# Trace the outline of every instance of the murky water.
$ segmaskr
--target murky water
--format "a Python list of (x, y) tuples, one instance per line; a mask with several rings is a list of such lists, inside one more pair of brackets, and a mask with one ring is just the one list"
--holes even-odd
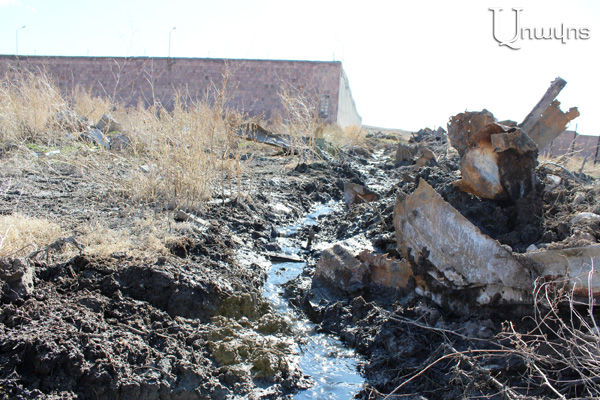
[[(330, 399), (349, 399), (361, 389), (364, 380), (360, 375), (357, 369), (361, 358), (351, 349), (345, 346), (334, 336), (315, 332), (315, 325), (304, 318), (298, 318), (297, 314), (288, 306), (287, 300), (282, 297), (283, 290), (281, 285), (298, 276), (306, 264), (299, 262), (286, 262), (284, 263), (273, 263), (265, 287), (264, 294), (278, 311), (289, 319), (296, 331), (301, 332), (306, 339), (305, 343), (299, 344), (298, 349), (300, 356), (299, 364), (303, 372), (311, 376), (314, 381), (314, 386), (295, 395), (294, 399), (300, 400), (313, 399), (325, 400)], [(319, 206), (296, 225), (278, 229), (282, 236), (279, 241), (283, 251), (289, 254), (296, 254), (300, 251), (289, 238), (296, 233), (305, 225), (315, 225), (319, 216), (330, 212), (335, 205), (331, 203)]]

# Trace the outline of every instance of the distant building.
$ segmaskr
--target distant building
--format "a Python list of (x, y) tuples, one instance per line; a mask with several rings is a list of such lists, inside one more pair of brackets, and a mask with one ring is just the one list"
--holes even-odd
[(147, 106), (160, 102), (167, 110), (171, 108), (176, 90), (186, 90), (192, 100), (205, 99), (211, 88), (218, 91), (222, 86), (225, 71), (230, 73), (227, 83), (228, 91), (227, 107), (242, 110), (253, 116), (263, 115), (266, 120), (280, 115), (285, 118), (279, 95), (282, 85), (304, 92), (318, 109), (319, 116), (324, 120), (341, 126), (360, 125), (361, 120), (352, 97), (348, 80), (340, 62), (190, 58), (108, 57), (60, 57), (0, 55), (0, 78), (12, 67), (25, 68), (32, 70), (45, 70), (63, 92), (69, 94), (78, 87), (96, 96), (108, 96), (121, 104), (135, 106), (141, 104)]

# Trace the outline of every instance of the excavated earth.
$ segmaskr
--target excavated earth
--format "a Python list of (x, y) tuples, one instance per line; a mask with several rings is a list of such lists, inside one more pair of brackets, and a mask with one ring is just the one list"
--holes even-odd
[(297, 311), (315, 322), (319, 331), (334, 333), (364, 356), (362, 372), (367, 381), (357, 398), (378, 399), (392, 392), (405, 398), (453, 399), (474, 396), (504, 398), (489, 376), (501, 376), (504, 382), (530, 398), (549, 395), (548, 389), (527, 379), (527, 363), (519, 356), (483, 357), (478, 365), (443, 355), (457, 352), (493, 350), (510, 342), (494, 339), (508, 319), (521, 331), (531, 330), (531, 321), (515, 310), (490, 307), (476, 315), (458, 315), (407, 288), (395, 290), (369, 286), (345, 290), (313, 280), (315, 266), (325, 248), (341, 241), (358, 251), (366, 249), (400, 259), (393, 224), (395, 202), (413, 192), (422, 178), (483, 232), (520, 253), (533, 244), (550, 249), (592, 244), (600, 240), (600, 229), (592, 225), (573, 227), (569, 221), (575, 212), (600, 213), (600, 187), (588, 176), (576, 175), (552, 165), (539, 166), (536, 173), (543, 185), (535, 196), (516, 204), (479, 199), (458, 191), (451, 183), (459, 178), (458, 155), (436, 139), (427, 144), (439, 155), (435, 166), (395, 165), (395, 141), (370, 139), (363, 148), (355, 148), (340, 157), (308, 162), (262, 150), (252, 158), (251, 175), (254, 187), (249, 195), (231, 199), (218, 196), (185, 224), (174, 211), (160, 206), (126, 207), (105, 182), (64, 161), (26, 169), (11, 165), (7, 155), (0, 177), (0, 187), (13, 187), (0, 198), (0, 212), (6, 216), (16, 212), (57, 222), (77, 238), (79, 224), (100, 219), (106, 226), (123, 227), (149, 215), (170, 220), (173, 239), (167, 243), (170, 253), (152, 258), (120, 251), (106, 256), (90, 256), (67, 241), (30, 257), (1, 259), (3, 271), (22, 264), (32, 275), (32, 288), (19, 291), (5, 277), (0, 310), (0, 397), (13, 399), (50, 398), (112, 399), (117, 398), (172, 399), (289, 398), (312, 382), (299, 368), (292, 344), (302, 340), (261, 295), (268, 273), (260, 263), (240, 262), (239, 251), (268, 257), (280, 252), (277, 227), (294, 224), (316, 204), (343, 200), (346, 181), (365, 185), (379, 195), (377, 201), (334, 209), (293, 238), (307, 266), (299, 277), (285, 284), (285, 294)]

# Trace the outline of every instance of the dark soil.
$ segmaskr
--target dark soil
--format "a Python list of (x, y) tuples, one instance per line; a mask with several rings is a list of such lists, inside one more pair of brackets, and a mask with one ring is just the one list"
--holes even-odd
[[(314, 205), (332, 200), (342, 201), (344, 182), (362, 183), (379, 195), (378, 201), (332, 212), (294, 238), (308, 263), (305, 272), (285, 287), (292, 305), (319, 324), (319, 330), (334, 333), (367, 357), (363, 370), (367, 383), (358, 398), (381, 398), (392, 391), (417, 398), (446, 399), (476, 396), (503, 398), (490, 378), (499, 376), (529, 396), (547, 396), (548, 390), (524, 377), (528, 367), (520, 357), (480, 358), (477, 365), (444, 355), (466, 351), (493, 350), (510, 343), (489, 340), (501, 331), (506, 318), (511, 318), (511, 310), (471, 318), (450, 313), (413, 292), (395, 292), (371, 286), (352, 296), (312, 289), (312, 275), (323, 244), (353, 238), (372, 245), (375, 251), (399, 258), (392, 219), (396, 200), (413, 192), (421, 179), (425, 179), (448, 201), (487, 234), (520, 253), (532, 245), (557, 248), (600, 240), (600, 230), (594, 226), (570, 226), (569, 219), (575, 212), (600, 211), (599, 187), (587, 176), (576, 176), (552, 166), (540, 167), (537, 172), (542, 185), (534, 197), (515, 203), (482, 200), (458, 191), (451, 184), (458, 178), (458, 156), (440, 142), (429, 143), (439, 156), (436, 167), (394, 166), (395, 144), (389, 145), (372, 140), (369, 152), (355, 151), (342, 159), (302, 163), (295, 157), (262, 152), (252, 160), (253, 191), (245, 197), (217, 199), (195, 215), (207, 223), (184, 225), (174, 219), (175, 211), (156, 205), (129, 207), (102, 181), (67, 163), (39, 164), (34, 167), (3, 169), (0, 185), (17, 187), (0, 198), (0, 214), (20, 213), (56, 221), (76, 236), (79, 224), (97, 219), (114, 228), (134, 223), (147, 214), (169, 219), (174, 237), (166, 244), (171, 254), (158, 256), (118, 253), (96, 257), (78, 251), (68, 243), (20, 260), (33, 270), (33, 289), (18, 292), (8, 280), (4, 283), (0, 308), (0, 398), (169, 399), (285, 398), (310, 384), (297, 365), (291, 346), (295, 333), (261, 296), (267, 273), (259, 263), (238, 261), (239, 251), (267, 254), (277, 253), (277, 227), (292, 224)], [(543, 186), (550, 174), (561, 178), (561, 183), (549, 190)], [(524, 329), (530, 328), (519, 316), (512, 319)], [(575, 204), (577, 194), (584, 200)]]

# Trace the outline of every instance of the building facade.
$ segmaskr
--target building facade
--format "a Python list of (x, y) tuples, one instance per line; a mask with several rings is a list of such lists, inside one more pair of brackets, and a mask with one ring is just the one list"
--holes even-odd
[(279, 95), (283, 87), (304, 93), (318, 109), (319, 116), (324, 120), (341, 126), (360, 125), (361, 121), (350, 90), (349, 82), (340, 62), (190, 58), (110, 57), (72, 57), (18, 56), (0, 55), (0, 78), (12, 69), (26, 68), (31, 71), (45, 71), (54, 81), (63, 93), (70, 94), (78, 88), (97, 96), (108, 97), (125, 106), (148, 106), (159, 103), (169, 110), (177, 92), (183, 92), (191, 100), (209, 100), (221, 91), (226, 76), (226, 106), (245, 112), (252, 116), (262, 116), (266, 119), (274, 118), (277, 114), (286, 117)]

